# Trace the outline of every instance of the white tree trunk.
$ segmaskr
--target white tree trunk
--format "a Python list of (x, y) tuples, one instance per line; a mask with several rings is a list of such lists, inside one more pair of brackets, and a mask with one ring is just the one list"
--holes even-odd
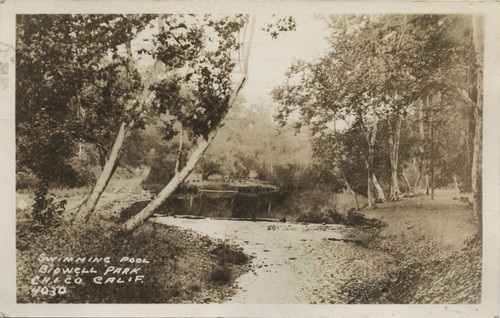
[(475, 127), (472, 172), (471, 172), (473, 199), (473, 210), (476, 216), (482, 219), (482, 159), (483, 109), (483, 53), (484, 40), (483, 31), (483, 18), (478, 15), (474, 15), (472, 20), (473, 36), (474, 50), (475, 48), (477, 67), (477, 100), (474, 109)]
[[(100, 198), (107, 186), (117, 167), (119, 156), (126, 138), (127, 138), (130, 133), (133, 122), (130, 123), (122, 122), (112, 147), (111, 152), (95, 185), (74, 216), (72, 221), (80, 221), (87, 222), (91, 214), (95, 209)], [(161, 62), (158, 59), (154, 64), (152, 72), (143, 87), (143, 89), (138, 99), (137, 105), (142, 108), (150, 94), (149, 88), (156, 79), (159, 74), (159, 70)], [(126, 48), (129, 60), (128, 66), (131, 72), (134, 72), (136, 68), (137, 68), (133, 59), (131, 48), (131, 43), (130, 41), (126, 43)], [(130, 107), (134, 107), (134, 103), (130, 103)]]
[(195, 167), (197, 163), (216, 135), (217, 129), (208, 136), (207, 140), (204, 139), (198, 143), (197, 149), (193, 152), (188, 161), (182, 170), (174, 175), (174, 176), (153, 201), (152, 201), (141, 211), (128, 220), (122, 227), (122, 232), (129, 233), (144, 223), (149, 217), (153, 215), (154, 211), (164, 203), (167, 199), (176, 189), (189, 175)]
[[(196, 165), (215, 137), (220, 128), (224, 125), (223, 121), (227, 113), (232, 107), (239, 93), (244, 86), (248, 78), (248, 61), (255, 24), (255, 17), (252, 17), (248, 40), (242, 46), (243, 51), (242, 76), (236, 88), (231, 95), (228, 103), (228, 107), (219, 124), (208, 134), (207, 139), (200, 138), (196, 148), (185, 165), (180, 172), (176, 173), (174, 177), (170, 181), (163, 189), (154, 200), (149, 203), (145, 208), (131, 218), (121, 227), (120, 231), (123, 233), (130, 233), (143, 224), (146, 220), (152, 216), (157, 208), (161, 206), (176, 189), (189, 175), (194, 169)], [(245, 31), (247, 26), (245, 25)]]
[(424, 152), (425, 133), (424, 128), (424, 102), (421, 100), (419, 100), (419, 111), (418, 109), (419, 117), (419, 152), (415, 160), (415, 165), (417, 172), (417, 177), (415, 181), (414, 188), (414, 193), (418, 194), (421, 179), (423, 174)]
[(396, 114), (393, 123), (389, 123), (390, 131), (390, 135), (389, 140), (390, 148), (391, 178), (391, 184), (389, 198), (391, 200), (399, 200), (400, 192), (398, 181), (399, 152), (399, 148), (401, 128), (402, 121), (401, 116), (398, 114)]
[(368, 144), (368, 161), (366, 162), (368, 179), (367, 189), (368, 207), (370, 209), (376, 209), (376, 202), (373, 189), (373, 178), (374, 176), (373, 171), (374, 149), (376, 141), (377, 132), (378, 126), (378, 119), (375, 108), (373, 108), (371, 128), (371, 132), (366, 135), (367, 140)]
[(453, 178), (455, 189), (455, 199), (460, 199), (460, 191), (459, 186), (458, 179), (456, 174), (453, 174)]
[(380, 201), (385, 202), (387, 201), (384, 193), (382, 188), (378, 182), (377, 178), (376, 177), (374, 173), (373, 175), (373, 183), (375, 186), (377, 193), (377, 197)]
[(406, 184), (407, 190), (406, 189), (407, 194), (410, 194), (411, 192), (411, 188), (409, 180), (405, 172), (405, 171), (404, 167), (402, 170), (402, 174), (404, 178)]
[(413, 191), (416, 194), (418, 194), (419, 185), (421, 180), (421, 174), (420, 159), (416, 157), (414, 157), (414, 164), (415, 170), (417, 174), (414, 184)]
[(75, 215), (73, 220), (79, 222), (87, 222), (91, 214), (94, 210), (99, 200), (114, 172), (116, 168), (118, 159), (127, 133), (127, 126), (125, 122), (122, 122), (108, 159), (105, 164), (103, 169), (92, 191), (79, 208)]

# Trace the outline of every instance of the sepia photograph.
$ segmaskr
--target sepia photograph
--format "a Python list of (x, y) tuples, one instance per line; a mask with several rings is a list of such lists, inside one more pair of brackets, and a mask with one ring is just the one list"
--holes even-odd
[[(489, 246), (498, 247), (498, 187), (485, 191), (487, 178), (498, 185), (498, 143), (489, 143), (495, 150), (488, 156), (487, 133), (497, 142), (498, 128), (488, 124), (487, 107), (498, 108), (497, 83), (488, 82), (488, 20), (494, 16), (479, 12), (403, 12), (299, 10), (192, 10), (192, 4), (180, 10), (129, 13), (103, 12), (13, 12), (10, 36), (15, 42), (13, 47), (2, 41), (2, 67), (6, 88), (12, 88), (12, 160), (15, 166), (15, 209), (3, 211), (14, 220), (1, 226), (11, 228), (13, 284), (9, 291), (16, 306), (31, 304), (116, 304), (122, 315), (132, 315), (118, 304), (133, 304), (232, 305), (306, 305), (326, 316), (338, 315), (334, 305), (415, 305), (438, 305), (447, 315), (448, 306), (470, 305), (468, 315), (488, 304), (498, 316), (498, 250), (490, 252)], [(235, 313), (202, 309), (192, 316), (231, 316)], [(244, 310), (237, 315), (276, 315), (272, 310), (258, 314)], [(20, 315), (0, 308), (6, 318)], [(46, 316), (44, 312), (30, 309), (31, 315)], [(496, 87), (489, 96), (485, 87)]]

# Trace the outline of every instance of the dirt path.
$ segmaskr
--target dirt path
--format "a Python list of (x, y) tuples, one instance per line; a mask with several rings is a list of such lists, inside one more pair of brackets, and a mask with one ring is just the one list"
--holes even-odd
[(153, 221), (196, 231), (216, 239), (226, 240), (230, 243), (240, 245), (246, 253), (253, 256), (252, 269), (237, 279), (238, 292), (229, 302), (236, 303), (352, 303), (352, 290), (363, 287), (367, 282), (387, 280), (387, 276), (392, 269), (393, 260), (389, 255), (361, 247), (354, 243), (328, 240), (353, 237), (356, 233), (346, 227), (337, 225), (307, 225), (278, 223), (201, 219), (197, 220), (168, 217), (155, 217)]
[(480, 238), (478, 221), (474, 216), (472, 209), (467, 203), (452, 199), (454, 195), (453, 190), (445, 190), (437, 189), (435, 199), (431, 200), (430, 196), (420, 196), (412, 198), (406, 198), (397, 202), (392, 202), (387, 205), (380, 205), (378, 209), (363, 211), (365, 217), (376, 218), (387, 224), (368, 245), (387, 252), (396, 257), (399, 270), (387, 296), (387, 301), (391, 303), (405, 303), (476, 304), (481, 302), (482, 245)]

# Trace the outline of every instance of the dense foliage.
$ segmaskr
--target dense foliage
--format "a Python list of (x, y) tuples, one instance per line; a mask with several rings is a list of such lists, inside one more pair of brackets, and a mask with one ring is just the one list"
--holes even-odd
[(114, 137), (117, 123), (123, 119), (133, 117), (132, 110), (126, 106), (139, 86), (137, 75), (126, 71), (127, 58), (119, 52), (119, 46), (128, 41), (145, 27), (148, 17), (144, 16), (131, 17), (114, 15), (18, 15), (17, 19), (16, 76), (16, 129), (17, 169), (28, 169), (45, 181), (68, 186), (81, 185), (86, 180), (80, 180), (71, 159), (78, 154), (78, 143), (86, 142), (95, 146), (103, 161)]
[[(430, 177), (435, 186), (449, 184), (458, 178), (462, 190), (470, 190), (475, 119), (473, 111), (477, 81), (475, 76), (478, 65), (474, 56), (471, 18), (467, 16), (414, 15), (324, 16), (331, 34), (328, 39), (331, 44), (330, 50), (317, 62), (295, 62), (288, 71), (286, 83), (274, 90), (274, 98), (279, 104), (277, 119), (284, 124), (291, 121), (293, 125), (308, 125), (312, 128), (315, 147), (314, 158), (339, 180), (348, 183), (359, 192), (370, 195), (374, 174), (393, 200), (397, 199), (400, 187), (411, 193), (423, 184), (423, 176)], [(404, 168), (416, 171), (410, 187)], [(365, 190), (359, 190), (364, 182)]]

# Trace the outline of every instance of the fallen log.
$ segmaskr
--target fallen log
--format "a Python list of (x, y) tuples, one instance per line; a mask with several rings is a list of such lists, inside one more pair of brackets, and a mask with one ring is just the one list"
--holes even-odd
[(178, 218), (191, 219), (204, 219), (206, 218), (202, 216), (186, 215), (173, 215), (174, 218)]
[(243, 218), (221, 217), (209, 217), (190, 215), (175, 215), (172, 213), (170, 213), (165, 215), (158, 214), (158, 217), (171, 216), (175, 218), (194, 219), (206, 219), (221, 220), (242, 221), (263, 222), (273, 222), (277, 223), (280, 222), (282, 223), (287, 221), (282, 219), (264, 218)]
[(283, 219), (279, 220), (280, 219), (266, 218), (239, 218), (221, 217), (212, 217), (212, 219), (220, 220), (224, 220), (243, 221), (262, 222), (283, 222)]

